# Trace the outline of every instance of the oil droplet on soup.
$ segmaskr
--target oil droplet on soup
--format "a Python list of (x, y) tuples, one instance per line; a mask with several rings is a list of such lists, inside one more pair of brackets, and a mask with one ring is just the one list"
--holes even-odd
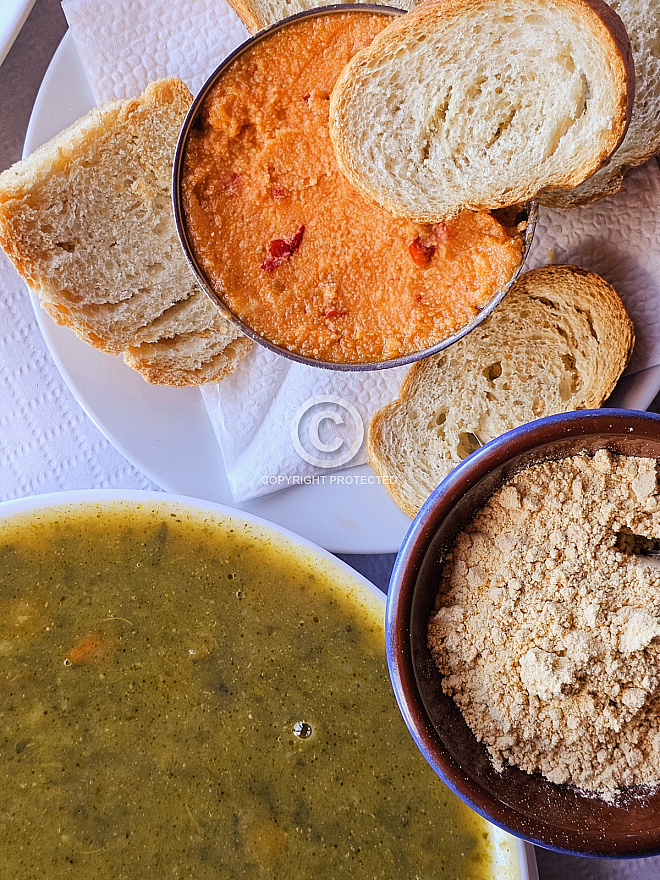
[(481, 880), (492, 877), (493, 846), (485, 822), (449, 793), (418, 753), (397, 711), (386, 671), (381, 607), (366, 606), (335, 571), (254, 533), (244, 524), (205, 521), (182, 509), (111, 506), (73, 508), (66, 516), (45, 513), (7, 521), (0, 531), (0, 878), (215, 878), (426, 878)]

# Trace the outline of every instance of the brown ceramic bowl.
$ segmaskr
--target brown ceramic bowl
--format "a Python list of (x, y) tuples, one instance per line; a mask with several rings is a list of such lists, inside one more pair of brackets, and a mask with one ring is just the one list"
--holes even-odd
[(197, 95), (182, 127), (175, 154), (173, 172), (173, 204), (176, 227), (187, 260), (199, 284), (224, 317), (231, 322), (243, 333), (268, 349), (296, 362), (331, 370), (356, 371), (377, 370), (405, 365), (439, 352), (465, 336), (481, 323), (499, 304), (522, 271), (530, 249), (538, 217), (538, 201), (534, 200), (521, 207), (521, 217), (527, 222), (523, 234), (523, 253), (521, 262), (507, 283), (497, 291), (475, 317), (452, 334), (430, 347), (389, 360), (354, 363), (344, 363), (325, 361), (297, 354), (274, 343), (258, 333), (227, 305), (222, 294), (207, 276), (195, 254), (188, 232), (183, 202), (182, 185), (184, 160), (191, 130), (197, 122), (203, 101), (231, 65), (244, 53), (276, 32), (307, 18), (337, 14), (374, 12), (392, 16), (403, 15), (404, 11), (397, 8), (366, 3), (347, 3), (319, 7), (299, 13), (266, 28), (247, 40), (226, 58), (210, 76)]
[(613, 805), (564, 785), (554, 784), (510, 766), (501, 774), (494, 770), (484, 746), (478, 743), (452, 699), (442, 692), (441, 679), (427, 648), (427, 623), (435, 605), (443, 553), (488, 497), (514, 472), (539, 461), (564, 457), (582, 452), (592, 453), (603, 447), (618, 453), (660, 459), (660, 416), (633, 411), (605, 409), (548, 417), (516, 429), (481, 448), (455, 469), (431, 495), (411, 526), (396, 561), (389, 590), (386, 621), (387, 658), (393, 685), (402, 714), (421, 752), (451, 789), (483, 816), (516, 835), (542, 846), (565, 852), (606, 857), (638, 857), (660, 853), (660, 790), (645, 798), (627, 797), (621, 805)]

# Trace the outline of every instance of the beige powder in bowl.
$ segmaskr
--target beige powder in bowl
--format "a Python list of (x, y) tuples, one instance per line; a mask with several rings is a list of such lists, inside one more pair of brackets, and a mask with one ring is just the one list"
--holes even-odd
[(568, 783), (612, 801), (625, 786), (655, 786), (660, 780), (660, 561), (647, 554), (660, 540), (660, 499), (655, 459), (620, 456), (601, 449), (594, 456), (582, 455), (536, 464), (515, 475), (480, 509), (446, 556), (439, 595), (428, 629), (429, 647), (443, 678), (443, 690), (456, 701), (473, 733), (487, 748), (496, 769), (511, 763), (530, 773), (539, 772), (554, 783)]

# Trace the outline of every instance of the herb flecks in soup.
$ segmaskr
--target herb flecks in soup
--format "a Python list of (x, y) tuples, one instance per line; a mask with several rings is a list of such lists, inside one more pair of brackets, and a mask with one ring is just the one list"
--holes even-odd
[(42, 515), (9, 521), (0, 531), (0, 869), (1, 878), (239, 878), (443, 878), (481, 880), (492, 876), (493, 847), (487, 825), (444, 787), (418, 753), (399, 716), (386, 675), (381, 604), (357, 596), (349, 578), (341, 583), (335, 570), (239, 523), (205, 521), (182, 508), (139, 509), (82, 507), (69, 516)]

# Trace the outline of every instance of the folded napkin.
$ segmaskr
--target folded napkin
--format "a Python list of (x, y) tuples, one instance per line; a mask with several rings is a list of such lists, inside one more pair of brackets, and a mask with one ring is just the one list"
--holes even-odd
[[(321, 481), (334, 469), (366, 462), (364, 433), (374, 411), (396, 396), (406, 368), (366, 373), (339, 373), (298, 365), (256, 346), (234, 374), (218, 386), (207, 386), (202, 393), (222, 450), (231, 488), (237, 502), (259, 496), (298, 482)], [(99, 101), (137, 94), (153, 79), (167, 75), (181, 76), (194, 93), (221, 60), (247, 36), (247, 31), (223, 0), (102, 0), (63, 0), (62, 4), (93, 92)], [(633, 372), (660, 363), (660, 312), (656, 305), (660, 282), (660, 171), (655, 161), (628, 175), (623, 192), (589, 206), (565, 212), (542, 210), (529, 267), (555, 262), (572, 262), (601, 273), (620, 293), (636, 326), (638, 341), (630, 368)]]
[(660, 310), (657, 305), (660, 294), (660, 169), (656, 159), (627, 173), (621, 192), (587, 205), (566, 211), (541, 209), (537, 230), (526, 269), (550, 263), (572, 263), (598, 273), (612, 285), (621, 297), (634, 324), (636, 338), (635, 349), (625, 374), (631, 374), (660, 364)]
[(238, 501), (260, 496), (296, 484), (323, 480), (331, 470), (366, 463), (365, 435), (369, 420), (376, 411), (396, 397), (407, 367), (377, 371), (339, 373), (298, 364), (255, 345), (236, 371), (220, 384), (204, 386), (202, 393), (222, 449), (233, 497)]
[(62, 5), (93, 93), (99, 103), (119, 98), (134, 97), (141, 93), (149, 82), (166, 76), (176, 76), (182, 79), (195, 94), (210, 74), (227, 55), (250, 35), (238, 17), (224, 0), (97, 0), (62, 0)]

